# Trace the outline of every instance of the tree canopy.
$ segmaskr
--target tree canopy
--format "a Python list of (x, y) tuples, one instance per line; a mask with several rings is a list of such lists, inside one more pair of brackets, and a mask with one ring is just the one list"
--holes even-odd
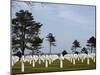
[(81, 53), (89, 54), (88, 53), (87, 48), (84, 47), (81, 49)]
[(65, 49), (62, 53), (63, 56), (67, 54), (68, 54), (68, 53)]
[(55, 43), (56, 39), (55, 41), (55, 38), (52, 33), (49, 33), (46, 38), (47, 38), (47, 41), (49, 41), (50, 49), (50, 54), (51, 52), (51, 46), (56, 46)]
[(81, 47), (79, 42), (76, 40), (72, 43), (73, 44), (72, 47), (71, 51), (72, 50), (75, 54), (77, 52), (76, 49)]
[(12, 36), (12, 50), (16, 50), (14, 49), (19, 50), (19, 48), (22, 52), (22, 55), (24, 55), (24, 51), (25, 49), (30, 50), (32, 50), (34, 53), (34, 50), (39, 49), (43, 40), (43, 38), (42, 40), (39, 36), (40, 29), (42, 25), (41, 23), (35, 21), (33, 15), (32, 17), (32, 13), (27, 10), (21, 10), (18, 12), (16, 12), (16, 17), (14, 18), (12, 18), (11, 32)]
[(96, 48), (96, 38), (93, 36), (88, 39), (90, 40), (87, 40), (87, 46), (90, 47), (91, 53), (92, 53), (94, 48)]

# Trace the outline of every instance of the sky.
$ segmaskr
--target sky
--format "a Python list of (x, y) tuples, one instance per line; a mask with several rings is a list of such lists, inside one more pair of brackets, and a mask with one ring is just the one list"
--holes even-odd
[(64, 50), (65, 50), (70, 53), (71, 51), (72, 44), (74, 40), (78, 40), (80, 43), (81, 47), (87, 46), (86, 45), (86, 43), (88, 39), (92, 36), (95, 36), (95, 6), (81, 5), (64, 4), (45, 3), (35, 3), (37, 2), (30, 4), (32, 5), (27, 4), (24, 2), (13, 1), (12, 4), (12, 18), (16, 17), (15, 14), (15, 13), (20, 11), (21, 9), (25, 10), (29, 10), (32, 14), (34, 17), (35, 21), (39, 22), (43, 25), (40, 30), (41, 30), (40, 33), (40, 37), (45, 39), (44, 40), (42, 46), (44, 48), (40, 49), (40, 50), (45, 53), (48, 53), (49, 51), (49, 43), (50, 42), (46, 41), (46, 37), (49, 33), (53, 33), (54, 37), (55, 35), (56, 43), (55, 41), (56, 46), (54, 47), (52, 47), (52, 51), (50, 52), (55, 53), (60, 53)]

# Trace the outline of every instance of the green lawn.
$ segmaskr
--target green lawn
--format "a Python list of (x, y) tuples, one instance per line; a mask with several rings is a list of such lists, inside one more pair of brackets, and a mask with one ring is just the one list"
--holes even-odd
[[(95, 69), (96, 67), (96, 63), (92, 63), (94, 62), (90, 59), (90, 64), (89, 65), (85, 62), (87, 62), (86, 58), (82, 64), (81, 61), (77, 61), (76, 59), (76, 64), (74, 65), (67, 60), (64, 60), (63, 65), (65, 67), (61, 68), (60, 69), (59, 63), (60, 65), (60, 61), (59, 60), (55, 60), (52, 64), (49, 64), (48, 68), (45, 68), (45, 66), (43, 62), (41, 63), (43, 64), (39, 64), (37, 60), (37, 62), (35, 68), (32, 67), (32, 64), (30, 64), (27, 62), (25, 62), (25, 72), (23, 73), (37, 73), (50, 72), (64, 71), (71, 71), (80, 70), (84, 70)], [(18, 62), (12, 67), (12, 73), (13, 75), (16, 74), (22, 74), (21, 69), (21, 64), (22, 63)]]

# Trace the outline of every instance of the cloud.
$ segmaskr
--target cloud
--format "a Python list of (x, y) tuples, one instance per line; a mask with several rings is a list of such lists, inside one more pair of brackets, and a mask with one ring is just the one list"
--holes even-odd
[[(41, 37), (45, 37), (49, 32), (52, 32), (56, 37), (57, 42), (56, 40), (57, 47), (56, 45), (53, 50), (54, 52), (58, 52), (64, 49), (70, 50), (70, 48), (74, 39), (77, 39), (81, 41), (79, 42), (84, 42), (81, 44), (85, 44), (84, 41), (84, 40), (86, 41), (90, 36), (95, 34), (95, 26), (94, 22), (95, 22), (94, 18), (95, 16), (94, 12), (95, 12), (93, 8), (91, 6), (91, 9), (83, 6), (68, 5), (56, 4), (48, 4), (34, 3), (34, 5), (33, 6), (29, 6), (23, 2), (19, 2), (14, 6), (17, 7), (12, 10), (12, 13), (16, 13), (17, 10), (17, 13), (20, 9), (29, 10), (31, 11), (36, 21), (38, 21), (43, 24), (42, 28), (41, 29)], [(43, 43), (43, 47), (41, 51), (48, 52), (49, 48), (48, 46), (49, 46), (47, 41), (46, 41), (44, 42)], [(14, 15), (15, 17), (15, 14)]]
[(43, 12), (51, 10), (49, 9), (51, 8), (45, 5), (46, 4), (36, 3), (32, 3), (35, 4), (31, 7), (29, 8), (32, 8), (33, 11)]
[(82, 15), (79, 14), (79, 13), (72, 11), (61, 11), (58, 16), (63, 19), (65, 20), (69, 20), (75, 23), (77, 23), (84, 24), (88, 22), (86, 21), (88, 21), (86, 16)]

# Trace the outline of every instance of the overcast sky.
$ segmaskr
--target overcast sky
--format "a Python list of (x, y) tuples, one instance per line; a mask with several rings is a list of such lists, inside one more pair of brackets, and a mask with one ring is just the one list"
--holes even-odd
[(87, 41), (91, 36), (95, 36), (95, 6), (89, 6), (77, 5), (61, 4), (55, 4), (43, 3), (45, 4), (37, 3), (33, 3), (33, 6), (29, 5), (25, 4), (27, 3), (21, 2), (17, 2), (13, 1), (12, 4), (13, 5), (12, 8), (12, 17), (15, 17), (15, 13), (22, 9), (24, 10), (28, 10), (33, 13), (31, 14), (33, 15), (35, 20), (38, 22), (42, 23), (44, 25), (41, 28), (40, 37), (45, 38), (43, 43), (42, 45), (43, 49), (42, 47), (41, 51), (47, 53), (49, 52), (49, 44), (45, 37), (49, 34), (47, 33), (53, 33), (54, 37), (55, 35), (56, 43), (56, 47), (52, 47), (52, 52), (54, 53), (58, 53), (63, 51), (64, 50), (69, 51), (67, 52), (71, 52), (71, 47), (74, 40), (78, 40), (80, 42), (81, 46), (81, 47), (85, 46)]

